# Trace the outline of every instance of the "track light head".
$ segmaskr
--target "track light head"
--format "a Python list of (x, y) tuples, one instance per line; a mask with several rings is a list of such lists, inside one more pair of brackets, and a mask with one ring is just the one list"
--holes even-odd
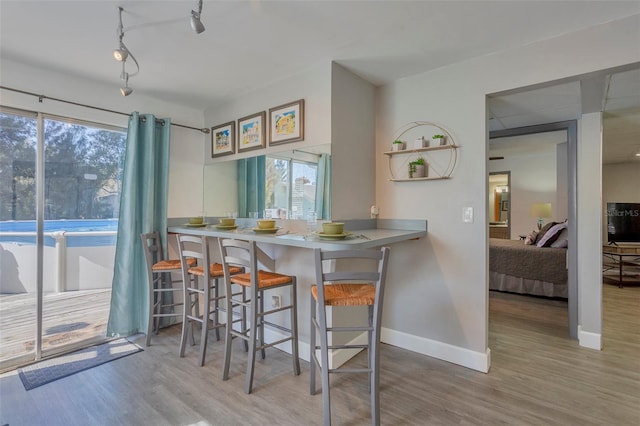
[(120, 62), (126, 61), (126, 60), (129, 55), (129, 53), (127, 49), (121, 41), (119, 48), (118, 48), (113, 51), (113, 55), (116, 60)]
[(198, 7), (198, 12), (191, 10), (191, 17), (190, 21), (192, 30), (198, 34), (199, 34), (205, 31), (205, 28), (201, 21), (201, 15), (203, 3), (202, 0), (199, 0)]
[(125, 97), (130, 95), (133, 91), (133, 89), (128, 86), (128, 83), (129, 75), (124, 69), (124, 62), (123, 64), (123, 70), (121, 75), (121, 79), (125, 81), (125, 86), (120, 88), (120, 91), (121, 95)]
[(192, 11), (191, 22), (191, 26), (192, 30), (198, 34), (199, 34), (205, 31), (205, 28), (196, 12)]
[(133, 89), (127, 86), (128, 87), (121, 87), (120, 89), (121, 95), (125, 97), (130, 95), (133, 91)]

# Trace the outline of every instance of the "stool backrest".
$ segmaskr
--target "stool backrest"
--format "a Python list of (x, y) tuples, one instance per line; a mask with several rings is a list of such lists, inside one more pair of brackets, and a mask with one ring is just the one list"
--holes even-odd
[[(386, 246), (378, 250), (349, 249), (345, 250), (328, 250), (314, 249), (318, 300), (321, 310), (320, 315), (324, 315), (324, 310), (325, 292), (324, 287), (333, 283), (347, 284), (352, 283), (369, 283), (375, 286), (375, 296), (373, 308), (373, 321), (379, 324), (381, 320), (381, 314), (382, 310), (387, 267), (390, 249)], [(344, 263), (342, 267), (336, 268), (338, 262)], [(367, 260), (376, 262), (372, 266)]]
[(182, 234), (178, 234), (177, 237), (178, 247), (183, 273), (183, 279), (187, 279), (188, 275), (189, 265), (187, 259), (195, 259), (198, 267), (202, 267), (205, 280), (205, 284), (209, 282), (210, 268), (209, 270), (210, 256), (207, 236), (194, 236)]
[(158, 231), (148, 233), (142, 233), (140, 236), (146, 263), (147, 274), (150, 280), (153, 276), (152, 266), (164, 258), (162, 244), (161, 245), (160, 235)]
[(225, 280), (231, 277), (229, 267), (233, 266), (242, 267), (247, 272), (251, 272), (251, 284), (253, 288), (257, 288), (257, 274), (258, 268), (257, 254), (257, 246), (255, 241), (246, 241), (234, 239), (226, 239), (220, 238), (219, 243)]

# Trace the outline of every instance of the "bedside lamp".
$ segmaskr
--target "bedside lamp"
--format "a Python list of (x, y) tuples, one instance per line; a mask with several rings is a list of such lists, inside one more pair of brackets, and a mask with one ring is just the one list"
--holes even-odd
[(533, 203), (530, 208), (530, 216), (538, 218), (537, 224), (537, 228), (539, 231), (542, 227), (543, 219), (552, 217), (552, 212), (551, 203)]

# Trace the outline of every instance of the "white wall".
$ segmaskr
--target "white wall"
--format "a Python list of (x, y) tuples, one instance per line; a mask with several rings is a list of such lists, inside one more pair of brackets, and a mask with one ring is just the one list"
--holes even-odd
[[(601, 350), (602, 344), (601, 338), (602, 320), (602, 257), (601, 253), (602, 245), (601, 233), (593, 231), (600, 228), (602, 199), (601, 191), (602, 181), (601, 165), (602, 161), (602, 112), (583, 114), (579, 124), (580, 139), (578, 146), (578, 182), (585, 190), (579, 192), (577, 209), (578, 213), (577, 225), (579, 254), (578, 275), (579, 320), (578, 325), (578, 338), (581, 345)], [(583, 248), (593, 248), (590, 250), (583, 250)]]
[[(486, 95), (525, 86), (559, 79), (639, 61), (640, 57), (636, 42), (640, 36), (640, 19), (635, 16), (556, 38), (468, 61), (397, 81), (381, 88), (378, 93), (376, 143), (378, 153), (386, 150), (394, 130), (409, 121), (428, 120), (446, 127), (460, 146), (458, 165), (450, 180), (402, 183), (389, 182), (386, 162), (377, 156), (376, 197), (383, 218), (425, 218), (430, 222), (427, 239), (393, 246), (391, 254), (390, 278), (383, 322), (386, 338), (411, 336), (405, 340), (405, 347), (482, 370), (489, 368), (488, 334), (487, 243), (487, 144)], [(579, 322), (584, 332), (600, 333), (600, 315), (581, 308)], [(591, 180), (579, 183), (578, 197), (599, 211), (599, 200), (587, 196), (594, 189)], [(592, 252), (601, 252), (596, 241), (580, 247), (579, 263), (590, 262)], [(466, 206), (474, 208), (476, 217), (473, 224), (462, 223), (462, 208)], [(586, 306), (598, 306), (599, 295), (587, 294), (595, 301), (579, 300)], [(585, 168), (591, 167), (590, 158), (585, 158)]]
[(606, 206), (608, 202), (631, 202), (640, 203), (640, 187), (638, 184), (640, 181), (640, 158), (637, 162), (603, 165), (602, 170), (602, 194), (603, 198), (602, 221), (602, 238), (605, 243), (607, 240), (607, 232), (606, 227), (607, 223), (606, 210)]
[(373, 85), (334, 63), (332, 67), (331, 90), (332, 178), (332, 218), (344, 220), (369, 218), (371, 205), (375, 204), (375, 177), (376, 173), (375, 160), (375, 89)]
[[(556, 220), (556, 178), (557, 174), (556, 155), (555, 147), (550, 147), (546, 150), (520, 154), (511, 154), (503, 160), (493, 160), (489, 162), (489, 172), (498, 171), (511, 171), (511, 196), (510, 200), (511, 216), (511, 239), (518, 239), (520, 235), (526, 235), (536, 228), (537, 218), (530, 217), (530, 208), (533, 203), (552, 203), (553, 218), (545, 219), (545, 223), (552, 220)], [(517, 139), (528, 137), (523, 135)]]
[[(153, 114), (160, 118), (170, 117), (173, 122), (198, 128), (203, 127), (203, 112), (174, 104), (159, 101), (138, 91), (127, 97), (121, 97), (119, 90), (119, 80), (115, 79), (113, 85), (103, 85), (53, 71), (25, 65), (3, 58), (0, 67), (1, 84), (4, 86), (129, 114), (134, 111)], [(168, 217), (192, 215), (192, 205), (197, 204), (201, 210), (202, 178), (202, 148), (207, 136), (199, 131), (172, 126), (171, 137), (169, 177), (169, 198)], [(38, 102), (38, 98), (0, 89), (0, 103), (6, 106), (76, 118), (126, 128), (128, 116), (106, 112), (49, 100)]]
[(267, 144), (266, 149), (259, 149), (216, 158), (211, 158), (209, 141), (201, 152), (206, 164), (221, 162), (271, 153), (285, 150), (304, 149), (304, 147), (331, 143), (331, 86), (331, 71), (330, 64), (323, 64), (295, 76), (236, 98), (222, 106), (205, 110), (205, 123), (209, 128), (265, 110), (268, 124), (269, 109), (284, 104), (301, 99), (305, 100), (305, 120), (304, 141), (284, 144), (271, 147)]

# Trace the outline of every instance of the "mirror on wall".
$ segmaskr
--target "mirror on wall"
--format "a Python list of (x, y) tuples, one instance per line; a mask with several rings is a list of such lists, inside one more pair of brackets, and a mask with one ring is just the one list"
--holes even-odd
[(325, 153), (325, 162), (330, 156), (330, 144), (326, 144), (264, 154), (264, 182), (260, 181), (264, 188), (264, 208), (259, 211), (255, 208), (246, 207), (243, 213), (238, 193), (256, 191), (250, 188), (240, 191), (242, 183), (238, 174), (239, 160), (221, 161), (203, 166), (203, 209), (206, 216), (224, 216), (235, 213), (239, 217), (271, 217), (281, 219), (307, 219), (309, 214), (319, 209), (325, 212), (325, 216), (317, 219), (329, 219), (330, 213), (326, 207), (323, 210), (319, 204), (330, 206), (330, 176), (325, 176), (324, 162), (320, 160)]
[(510, 182), (510, 172), (491, 172), (489, 178), (489, 187), (488, 214), (490, 229), (490, 237), (508, 238), (510, 229), (510, 222), (511, 202), (510, 197), (511, 193)]

